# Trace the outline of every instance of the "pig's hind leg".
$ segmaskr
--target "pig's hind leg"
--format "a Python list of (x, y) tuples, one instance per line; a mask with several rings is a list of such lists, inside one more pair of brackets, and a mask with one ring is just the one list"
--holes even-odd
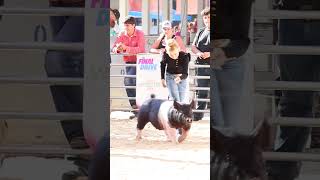
[(139, 113), (138, 115), (137, 122), (137, 126), (136, 130), (137, 128), (136, 140), (138, 141), (142, 139), (142, 131), (147, 123), (149, 122), (148, 118), (147, 113)]

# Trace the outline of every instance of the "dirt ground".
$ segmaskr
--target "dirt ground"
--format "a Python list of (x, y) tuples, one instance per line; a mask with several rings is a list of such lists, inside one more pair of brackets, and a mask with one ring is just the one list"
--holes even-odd
[(135, 141), (136, 128), (136, 119), (131, 120), (125, 119), (113, 119), (111, 121), (110, 127), (111, 135), (110, 133), (111, 147), (110, 152), (111, 180), (155, 180), (159, 179), (172, 180), (187, 180), (191, 179), (204, 180), (210, 180), (210, 174), (209, 153), (210, 142), (209, 138), (210, 134), (209, 127), (209, 121), (205, 120), (193, 122), (189, 137), (182, 143), (177, 145), (167, 141), (163, 131), (156, 130), (149, 122), (143, 131), (143, 140), (139, 142)]

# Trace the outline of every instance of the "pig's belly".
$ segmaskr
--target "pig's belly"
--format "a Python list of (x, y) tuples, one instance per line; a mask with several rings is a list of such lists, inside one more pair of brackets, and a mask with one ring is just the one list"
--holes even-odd
[(160, 130), (164, 130), (164, 127), (161, 121), (158, 117), (157, 114), (151, 113), (149, 113), (149, 118), (150, 122), (156, 129)]

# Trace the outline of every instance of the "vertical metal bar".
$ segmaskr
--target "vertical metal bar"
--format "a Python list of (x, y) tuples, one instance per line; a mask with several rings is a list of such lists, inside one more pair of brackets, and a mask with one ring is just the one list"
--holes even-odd
[(142, 11), (141, 9), (142, 15), (142, 30), (144, 31), (145, 35), (149, 35), (150, 33), (150, 5), (151, 1), (147, 0), (142, 0)]
[[(107, 32), (109, 32), (109, 23), (101, 24), (96, 23), (100, 11), (105, 11), (105, 8), (90, 8), (90, 0), (87, 0), (85, 10), (85, 19), (84, 62), (84, 92), (83, 115), (84, 113), (83, 122), (83, 126), (86, 139), (91, 146), (96, 144), (99, 139), (106, 133), (109, 134), (108, 129), (109, 116), (107, 116), (107, 110), (109, 107), (109, 101), (105, 101), (108, 99), (108, 86), (107, 84), (109, 80), (109, 63), (106, 63), (106, 57), (110, 57), (107, 52), (109, 48), (109, 37)], [(108, 23), (109, 13), (107, 13), (106, 20)]]
[(187, 17), (188, 11), (187, 7), (188, 1), (184, 0), (181, 0), (180, 7), (181, 5), (181, 13), (180, 15), (181, 19), (180, 17), (181, 23), (181, 34), (183, 38), (184, 36), (184, 43), (187, 44)]
[[(160, 34), (160, 27), (159, 29), (160, 21), (160, 0), (157, 1), (158, 5), (157, 10), (158, 14), (157, 19), (158, 17), (157, 22), (157, 34)], [(164, 16), (164, 15), (165, 14), (161, 15)], [(164, 1), (163, 3), (165, 3)]]
[[(237, 124), (236, 127), (239, 127), (239, 130), (243, 133), (247, 134), (251, 133), (254, 128), (254, 105), (255, 101), (254, 96), (254, 82), (253, 84), (254, 78), (254, 55), (252, 49), (252, 44), (250, 44), (248, 49), (244, 56), (247, 59), (244, 63), (244, 77), (243, 92), (241, 96), (242, 106), (240, 118), (241, 118), (242, 123)], [(252, 4), (250, 22), (249, 34), (248, 35), (250, 39), (253, 39), (253, 34), (254, 30), (253, 23), (253, 15), (254, 4)]]
[(197, 28), (198, 30), (202, 27), (204, 26), (201, 14), (202, 9), (204, 9), (205, 5), (203, 1), (199, 1), (197, 5), (198, 5), (197, 10)]

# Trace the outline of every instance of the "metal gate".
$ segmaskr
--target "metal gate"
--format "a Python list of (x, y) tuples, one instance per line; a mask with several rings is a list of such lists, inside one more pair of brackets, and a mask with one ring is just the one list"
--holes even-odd
[[(84, 101), (83, 113), (59, 113), (37, 112), (32, 113), (19, 111), (11, 112), (0, 110), (0, 119), (8, 121), (14, 119), (18, 119), (22, 121), (26, 121), (34, 119), (39, 119), (51, 121), (74, 119), (82, 119), (84, 131), (96, 128), (92, 136), (98, 139), (108, 132), (108, 119), (106, 107), (110, 106), (107, 100), (107, 81), (109, 73), (109, 66), (108, 64), (110, 57), (106, 51), (109, 47), (107, 34), (108, 26), (102, 26), (96, 23), (97, 18), (100, 11), (105, 10), (104, 5), (98, 8), (94, 7), (90, 7), (90, 0), (86, 0), (86, 4), (85, 8), (11, 8), (1, 7), (0, 12), (3, 20), (7, 16), (19, 16), (22, 18), (25, 16), (85, 16), (85, 37), (84, 43), (67, 43), (45, 42), (0, 42), (0, 49), (11, 50), (13, 52), (16, 50), (53, 50), (84, 51), (84, 78), (53, 78), (31, 77), (0, 77), (0, 83), (5, 85), (20, 84), (31, 86), (50, 85), (82, 85), (84, 93), (83, 101)], [(88, 155), (92, 153), (90, 149), (86, 149), (82, 150), (72, 149), (68, 146), (48, 145), (11, 145), (1, 144), (0, 140), (0, 154), (17, 156), (22, 155), (44, 156), (48, 155)], [(104, 34), (106, 38), (92, 38), (95, 36)], [(3, 62), (7, 59), (1, 59)], [(1, 133), (3, 132), (0, 127)]]
[[(253, 46), (255, 54), (263, 54), (267, 55), (282, 54), (309, 55), (320, 55), (320, 48), (315, 46), (294, 46), (264, 45), (254, 44)], [(255, 88), (258, 92), (258, 90), (268, 91), (279, 90), (292, 90), (303, 91), (307, 90), (312, 91), (320, 91), (320, 82), (297, 82), (275, 81), (255, 81)], [(268, 10), (254, 9), (254, 19), (316, 19), (320, 19), (320, 11), (298, 11), (276, 10)], [(287, 117), (280, 117), (276, 115), (277, 114), (273, 112), (269, 120), (274, 125), (280, 125), (302, 127), (320, 127), (320, 122), (318, 118)], [(266, 160), (293, 161), (320, 161), (320, 154), (312, 153), (300, 153), (278, 152), (265, 152), (264, 155)]]

